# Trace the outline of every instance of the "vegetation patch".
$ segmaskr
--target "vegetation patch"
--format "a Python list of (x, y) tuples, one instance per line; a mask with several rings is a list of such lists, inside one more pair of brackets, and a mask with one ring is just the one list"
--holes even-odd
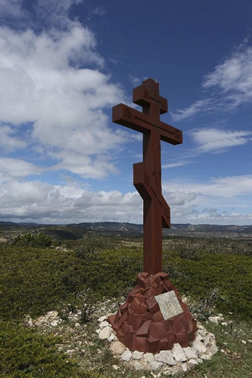
[[(81, 240), (66, 240), (59, 242), (51, 242), (48, 248), (44, 243), (44, 236), (24, 234), (11, 244), (0, 244), (0, 338), (1, 352), (0, 375), (6, 377), (141, 377), (143, 373), (133, 372), (127, 369), (109, 354), (106, 345), (97, 338), (96, 330), (98, 317), (111, 311), (110, 304), (114, 310), (134, 286), (136, 274), (142, 270), (143, 255), (140, 239), (123, 240), (101, 237), (97, 239), (89, 238)], [(252, 368), (251, 331), (252, 310), (251, 293), (252, 274), (251, 243), (239, 242), (235, 251), (235, 242), (201, 239), (171, 238), (164, 241), (163, 265), (165, 271), (170, 273), (170, 278), (180, 291), (181, 295), (185, 295), (191, 299), (191, 308), (204, 322), (210, 314), (222, 312), (225, 318), (234, 321), (227, 327), (217, 326), (207, 322), (204, 326), (215, 334), (220, 351), (210, 362), (204, 362), (187, 376), (194, 377), (224, 377), (247, 377)], [(58, 311), (63, 321), (57, 328), (45, 330), (31, 329), (23, 327), (24, 316), (30, 315), (33, 319), (53, 310)], [(69, 313), (74, 313), (78, 307), (81, 311), (80, 326), (76, 328), (69, 320)], [(82, 340), (84, 346), (71, 355), (65, 354), (67, 348), (75, 349)], [(66, 346), (65, 350), (59, 351), (58, 345)], [(108, 306), (103, 305), (106, 298)], [(152, 376), (144, 373), (147, 378)]]

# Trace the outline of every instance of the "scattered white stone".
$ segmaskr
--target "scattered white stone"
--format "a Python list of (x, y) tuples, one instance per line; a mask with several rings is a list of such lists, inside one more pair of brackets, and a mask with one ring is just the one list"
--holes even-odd
[(176, 365), (176, 361), (174, 360), (172, 352), (169, 350), (162, 350), (164, 351), (160, 351), (160, 353), (155, 356), (156, 361), (158, 361), (170, 365), (168, 366), (172, 366)]
[(198, 351), (200, 358), (202, 354), (206, 352), (207, 349), (206, 348), (202, 342), (200, 341), (194, 341), (193, 343), (193, 347)]
[(134, 351), (132, 355), (132, 358), (136, 360), (138, 360), (142, 358), (143, 354), (143, 352), (135, 351)]
[(146, 367), (139, 362), (137, 361), (134, 363), (134, 367), (136, 371), (142, 370), (146, 369), (144, 368)]
[(128, 362), (129, 362), (132, 356), (132, 353), (127, 349), (121, 356), (122, 360)]
[(242, 343), (246, 345), (248, 343), (244, 340), (242, 340)]
[(67, 350), (66, 352), (67, 354), (71, 354), (74, 353), (75, 350), (73, 349), (71, 350)]
[(219, 316), (212, 316), (208, 318), (209, 320), (210, 321), (218, 325), (219, 323), (219, 318), (220, 320)]
[(187, 372), (188, 371), (188, 367), (187, 363), (184, 363), (183, 362), (182, 367), (183, 372)]
[(98, 322), (102, 322), (106, 320), (107, 318), (106, 314), (105, 316), (101, 316), (98, 320)]
[(29, 327), (33, 327), (33, 321), (30, 315), (27, 315), (24, 319), (24, 326)]
[(184, 348), (184, 352), (188, 360), (193, 359), (197, 359), (198, 355), (198, 351), (193, 347), (186, 347), (188, 348)]
[[(210, 333), (199, 323), (197, 324), (198, 328), (195, 340), (190, 347), (182, 348), (179, 343), (174, 345), (172, 350), (164, 350), (155, 355), (151, 353), (145, 353), (137, 351), (132, 352), (122, 343), (117, 339), (116, 335), (111, 326), (106, 320), (109, 315), (99, 318), (100, 320), (99, 339), (106, 339), (110, 341), (110, 348), (115, 357), (120, 358), (124, 363), (128, 363), (130, 367), (136, 370), (142, 370), (144, 369), (150, 371), (152, 376), (158, 378), (164, 375), (169, 375), (173, 376), (179, 373), (187, 372), (194, 366), (204, 361), (202, 360), (210, 360), (213, 355), (218, 351), (215, 341), (214, 335)], [(156, 371), (160, 371), (157, 375)]]
[(154, 360), (154, 355), (151, 353), (145, 353), (143, 356), (144, 361), (148, 363), (150, 363), (154, 362), (155, 358)]
[(99, 337), (101, 340), (108, 339), (112, 332), (112, 328), (110, 326), (106, 326), (108, 327), (104, 327), (101, 331), (100, 330)]
[(197, 365), (198, 364), (198, 360), (194, 359), (189, 359), (188, 363), (189, 361), (189, 364), (193, 365)]
[(118, 365), (114, 365), (111, 367), (115, 370), (118, 370), (119, 368), (119, 366)]
[(119, 341), (115, 341), (111, 343), (110, 348), (113, 354), (117, 354), (120, 355), (124, 353), (126, 349), (126, 346), (122, 343)]
[(221, 322), (220, 324), (223, 326), (228, 326), (228, 323), (226, 322)]
[(108, 339), (109, 343), (110, 342), (118, 340), (115, 334), (113, 333), (112, 332)]
[(75, 327), (78, 328), (80, 327), (80, 324), (79, 323), (75, 323)]
[(152, 362), (151, 362), (150, 366), (152, 371), (160, 370), (160, 369), (163, 365), (163, 363), (162, 362), (154, 361)]
[(106, 321), (104, 321), (100, 323), (100, 328), (105, 328), (103, 327), (109, 326), (109, 323)]
[(183, 362), (187, 361), (187, 358), (183, 349), (180, 345), (181, 344), (175, 343), (173, 349), (172, 348), (172, 352), (174, 359), (178, 362)]
[(202, 360), (211, 360), (212, 354), (210, 353), (206, 354), (202, 354), (201, 357)]

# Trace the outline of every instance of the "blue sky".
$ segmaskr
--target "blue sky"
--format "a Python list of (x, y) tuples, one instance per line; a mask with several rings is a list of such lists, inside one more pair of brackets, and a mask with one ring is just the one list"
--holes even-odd
[(162, 176), (163, 194), (170, 206), (172, 223), (213, 224), (252, 224), (252, 161), (251, 157), (252, 135), (251, 119), (252, 115), (252, 4), (250, 0), (222, 2), (218, 1), (181, 0), (177, 1), (161, 0), (157, 1), (85, 0), (0, 0), (0, 206), (0, 221), (62, 223), (98, 221), (142, 222), (142, 200), (132, 184), (132, 164), (142, 161), (142, 135), (126, 128), (112, 123), (112, 107), (121, 102), (132, 105), (132, 89), (150, 76), (160, 83), (160, 94), (168, 99), (169, 112), (161, 116), (162, 120), (183, 131), (184, 144), (175, 146), (162, 142)]

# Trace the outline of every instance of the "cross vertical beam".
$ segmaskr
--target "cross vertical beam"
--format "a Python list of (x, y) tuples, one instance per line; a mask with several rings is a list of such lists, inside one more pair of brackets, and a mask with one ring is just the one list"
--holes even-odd
[(133, 181), (136, 188), (144, 201), (144, 212), (143, 216), (144, 230), (144, 271), (153, 274), (162, 272), (162, 227), (170, 228), (170, 209), (162, 195), (161, 178), (161, 150), (160, 141), (163, 140), (174, 145), (182, 143), (182, 131), (160, 121), (160, 114), (168, 112), (168, 105), (167, 100), (159, 95), (159, 84), (152, 79), (148, 79), (142, 83), (143, 84), (133, 90), (133, 102), (143, 107), (143, 113), (140, 112), (123, 104), (119, 104), (113, 108), (113, 122), (120, 124), (143, 133), (143, 162), (134, 164), (134, 170)]

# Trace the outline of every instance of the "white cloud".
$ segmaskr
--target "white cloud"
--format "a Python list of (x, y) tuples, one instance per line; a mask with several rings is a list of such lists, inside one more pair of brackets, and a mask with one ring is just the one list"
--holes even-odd
[(179, 161), (177, 162), (165, 164), (162, 165), (162, 169), (167, 169), (179, 167), (184, 166), (191, 163), (189, 162), (191, 161)]
[(17, 21), (19, 25), (25, 22), (30, 21), (30, 17), (29, 13), (22, 8), (22, 6), (23, 0), (7, 0), (9, 1), (4, 0), (0, 0), (0, 9), (1, 21), (9, 20), (15, 20), (16, 24), (17, 27)]
[(199, 182), (185, 181), (181, 180), (164, 182), (163, 187), (167, 191), (171, 192), (180, 191), (182, 186), (187, 192), (195, 194), (197, 196), (197, 200), (200, 195), (203, 196), (217, 197), (225, 199), (233, 198), (239, 196), (243, 196), (252, 193), (252, 175), (245, 175), (243, 176), (231, 176), (215, 178), (211, 178), (208, 182)]
[(59, 0), (61, 1), (53, 0), (34, 0), (34, 6), (38, 21), (48, 27), (55, 27), (63, 29), (67, 28), (73, 24), (73, 21), (69, 19), (68, 15), (70, 8), (76, 4), (81, 4), (84, 0)]
[(208, 111), (212, 110), (213, 107), (210, 100), (209, 99), (205, 99), (203, 100), (199, 100), (194, 103), (186, 108), (184, 109), (179, 109), (175, 112), (170, 112), (173, 121), (182, 121), (188, 118), (190, 118), (198, 114), (204, 110), (204, 111)]
[(226, 58), (226, 60), (221, 64), (216, 66), (213, 71), (204, 76), (202, 87), (208, 90), (215, 90), (213, 97), (211, 92), (208, 97), (198, 100), (184, 109), (179, 109), (175, 112), (171, 113), (173, 121), (182, 121), (192, 117), (200, 113), (219, 112), (226, 112), (235, 109), (242, 104), (248, 104), (252, 102), (252, 47), (244, 44), (234, 50), (232, 55)]
[(129, 73), (128, 78), (132, 85), (133, 84), (135, 86), (139, 85), (141, 84), (141, 80), (136, 76), (132, 74), (130, 74)]
[(106, 13), (106, 10), (104, 8), (100, 7), (95, 7), (97, 8), (92, 9), (91, 13), (95, 15), (102, 16)]
[(166, 201), (168, 202), (170, 206), (180, 206), (192, 201), (196, 198), (196, 194), (180, 190), (177, 190), (172, 193), (168, 193), (165, 197), (166, 197)]
[(11, 152), (17, 149), (21, 149), (25, 147), (27, 144), (27, 142), (18, 137), (15, 136), (15, 130), (11, 129), (8, 125), (1, 124), (3, 125), (0, 125), (0, 144), (2, 151), (9, 152)]
[[(1, 205), (0, 218), (15, 221), (35, 221), (45, 223), (76, 223), (86, 221), (114, 221), (138, 223), (142, 223), (142, 200), (137, 192), (129, 192), (124, 194), (117, 190), (105, 191), (96, 191), (88, 190), (73, 182), (63, 185), (54, 185), (37, 181), (32, 182), (18, 181), (13, 180), (0, 184), (0, 199)], [(171, 181), (164, 184), (163, 194), (171, 209), (172, 223), (203, 223), (226, 224), (252, 224), (252, 214), (248, 212), (249, 207), (244, 196), (251, 194), (252, 182), (252, 176), (234, 176), (213, 179), (208, 182), (203, 183), (180, 181)], [(9, 166), (14, 176), (32, 174), (34, 167), (30, 166), (25, 166), (24, 162), (14, 162), (10, 161), (0, 161), (0, 170), (4, 165)]]
[[(96, 42), (94, 35), (87, 29), (75, 24), (66, 31), (55, 30), (36, 34), (31, 29), (21, 32), (14, 31), (8, 28), (0, 28), (0, 79), (2, 84), (0, 90), (1, 101), (0, 106), (0, 121), (9, 124), (9, 130), (5, 129), (5, 137), (14, 133), (14, 126), (22, 130), (26, 122), (31, 122), (30, 136), (37, 145), (43, 147), (43, 152), (57, 160), (60, 167), (64, 167), (74, 173), (78, 171), (85, 177), (105, 177), (109, 171), (116, 171), (112, 161), (108, 158), (107, 153), (117, 148), (120, 143), (124, 143), (125, 139), (120, 132), (115, 132), (108, 127), (109, 121), (106, 111), (125, 97), (118, 85), (109, 82), (109, 77), (97, 69), (86, 68), (91, 63), (99, 68), (103, 66), (103, 60), (95, 50)], [(80, 161), (86, 166), (80, 170)], [(17, 144), (18, 140), (11, 139), (13, 143)]]
[(242, 46), (242, 47), (238, 49), (229, 57), (221, 64), (215, 67), (214, 71), (206, 75), (202, 84), (204, 88), (216, 87), (220, 89), (224, 94), (228, 96), (227, 99), (231, 102), (231, 106), (235, 107), (243, 103), (250, 102), (252, 101), (252, 47), (247, 46), (247, 47)]
[(239, 131), (221, 130), (213, 128), (197, 130), (192, 130), (188, 133), (194, 140), (198, 145), (197, 149), (197, 153), (210, 152), (220, 152), (227, 149), (235, 146), (244, 145), (248, 143), (252, 140), (252, 132), (246, 131)]
[(20, 179), (24, 178), (30, 175), (38, 174), (42, 171), (39, 168), (32, 164), (28, 162), (18, 159), (4, 157), (0, 157), (0, 183), (3, 182), (11, 180)]
[[(202, 223), (221, 224), (252, 224), (252, 215), (250, 211), (250, 205), (249, 199), (252, 193), (252, 175), (246, 175), (242, 176), (236, 176), (213, 178), (206, 182), (194, 182), (183, 180), (172, 180), (163, 184), (163, 190), (165, 198), (171, 207), (172, 223), (191, 223), (198, 224)], [(169, 202), (170, 199), (176, 200)], [(182, 199), (186, 199), (185, 203)]]
[(92, 192), (75, 185), (56, 186), (46, 183), (36, 182), (16, 182), (12, 181), (0, 187), (0, 199), (1, 203), (0, 218), (16, 221), (21, 219), (25, 220), (54, 223), (67, 223), (89, 221), (118, 221), (141, 222), (142, 218), (142, 201), (140, 197), (137, 193), (127, 193), (123, 195), (120, 191), (107, 191)]

